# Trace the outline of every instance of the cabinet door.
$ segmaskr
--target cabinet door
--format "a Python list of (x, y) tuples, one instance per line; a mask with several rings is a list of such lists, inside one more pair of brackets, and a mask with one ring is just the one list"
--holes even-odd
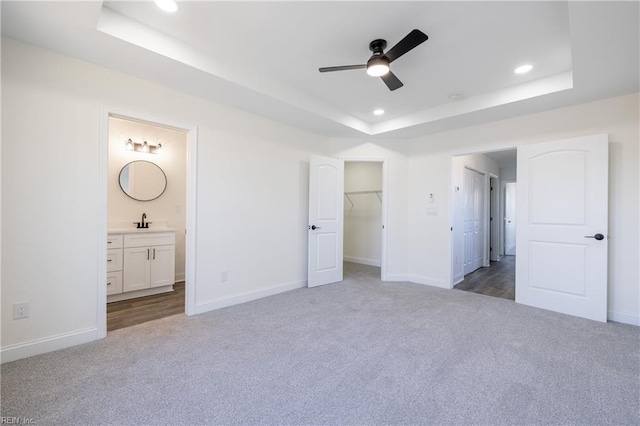
[(151, 287), (165, 286), (174, 284), (175, 280), (175, 246), (171, 245), (165, 246), (157, 246), (151, 247)]
[(122, 293), (122, 274), (121, 270), (116, 272), (111, 272), (107, 273), (107, 295), (117, 294)]
[(150, 286), (150, 268), (151, 248), (147, 247), (138, 247), (134, 248), (124, 248), (123, 283), (123, 291), (132, 291), (149, 288)]

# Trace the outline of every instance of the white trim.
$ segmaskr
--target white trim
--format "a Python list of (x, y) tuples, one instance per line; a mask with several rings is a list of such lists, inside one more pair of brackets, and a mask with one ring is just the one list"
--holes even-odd
[(180, 282), (185, 281), (185, 276), (186, 276), (185, 272), (180, 272), (175, 275), (175, 282)]
[(264, 289), (211, 299), (196, 304), (194, 308), (194, 314), (199, 314), (223, 308), (248, 302), (289, 291), (307, 287), (307, 280), (278, 285)]
[(450, 287), (446, 287), (449, 288), (454, 288), (452, 287), (464, 281), (464, 275), (462, 274), (460, 274), (453, 277), (453, 285)]
[(408, 275), (404, 274), (387, 274), (386, 279), (385, 281), (396, 282), (409, 282)]
[[(114, 117), (179, 131), (186, 133), (187, 143), (187, 174), (186, 191), (187, 199), (185, 251), (185, 267), (186, 271), (185, 282), (185, 313), (193, 316), (195, 301), (196, 275), (196, 208), (197, 154), (198, 129), (195, 125), (106, 105), (101, 105), (101, 114), (99, 171), (100, 175), (98, 240), (100, 245), (98, 252), (99, 259), (106, 259), (107, 213), (108, 209), (107, 196), (109, 118)], [(98, 279), (97, 316), (98, 339), (106, 336), (106, 262), (99, 261)]]
[[(506, 244), (505, 246), (506, 231), (506, 184), (511, 183), (517, 183), (517, 179), (509, 179), (507, 180), (501, 181), (501, 195), (502, 199), (500, 207), (501, 209), (500, 215), (501, 225), (500, 248), (500, 252), (501, 256), (506, 256)], [(516, 195), (516, 201), (517, 199), (517, 193)]]
[(197, 209), (197, 161), (198, 127), (193, 126), (187, 135), (187, 205), (185, 231), (185, 288), (185, 314), (189, 316), (194, 315), (196, 302), (196, 263), (197, 253), (196, 249)]
[(445, 280), (429, 278), (416, 275), (408, 275), (408, 282), (424, 285), (446, 289), (450, 289), (449, 283)]
[(607, 314), (607, 320), (610, 321), (638, 326), (640, 326), (640, 315), (636, 314), (623, 312), (613, 311), (609, 310)]
[(5, 363), (66, 348), (93, 341), (100, 338), (98, 327), (92, 327), (46, 337), (3, 347), (0, 352), (1, 362)]
[(109, 111), (103, 104), (101, 107), (99, 129), (100, 133), (99, 138), (98, 177), (98, 198), (99, 206), (97, 210), (98, 218), (98, 232), (97, 239), (98, 243), (97, 252), (98, 259), (97, 284), (97, 297), (96, 301), (97, 305), (96, 314), (97, 339), (106, 337), (107, 333), (107, 309), (106, 305), (107, 269), (106, 262), (101, 261), (107, 257), (107, 244), (108, 226), (107, 222), (108, 210), (108, 157), (109, 117)]
[(368, 259), (356, 257), (348, 256), (343, 256), (343, 260), (349, 262), (366, 265), (380, 267), (381, 263), (381, 261), (373, 259)]

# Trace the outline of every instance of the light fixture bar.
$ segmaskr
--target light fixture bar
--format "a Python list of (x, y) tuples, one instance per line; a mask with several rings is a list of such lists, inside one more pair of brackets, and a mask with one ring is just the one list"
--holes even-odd
[(160, 154), (162, 149), (162, 145), (160, 142), (156, 145), (150, 145), (147, 141), (143, 141), (143, 143), (137, 143), (132, 141), (132, 139), (128, 139), (125, 143), (126, 150), (131, 151), (143, 153), (156, 154)]

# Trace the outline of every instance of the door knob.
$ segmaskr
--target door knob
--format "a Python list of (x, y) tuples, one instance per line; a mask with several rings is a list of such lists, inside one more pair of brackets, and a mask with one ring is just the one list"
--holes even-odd
[(599, 241), (604, 239), (605, 238), (603, 234), (597, 233), (595, 235), (591, 236), (585, 236), (585, 238), (593, 238)]
[(318, 227), (314, 225), (312, 225), (311, 228), (313, 230), (320, 229), (322, 228), (318, 226)]

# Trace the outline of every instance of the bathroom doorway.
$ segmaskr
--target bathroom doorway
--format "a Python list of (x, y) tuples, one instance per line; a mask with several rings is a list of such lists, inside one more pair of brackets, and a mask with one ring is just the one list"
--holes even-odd
[(165, 124), (139, 118), (133, 118), (128, 114), (109, 112), (105, 117), (107, 133), (105, 143), (106, 159), (106, 247), (107, 269), (104, 284), (104, 298), (99, 292), (99, 311), (104, 313), (103, 333), (172, 315), (189, 312), (190, 283), (192, 286), (193, 265), (189, 260), (195, 230), (187, 231), (194, 222), (195, 174), (194, 158), (196, 138), (195, 127)]

